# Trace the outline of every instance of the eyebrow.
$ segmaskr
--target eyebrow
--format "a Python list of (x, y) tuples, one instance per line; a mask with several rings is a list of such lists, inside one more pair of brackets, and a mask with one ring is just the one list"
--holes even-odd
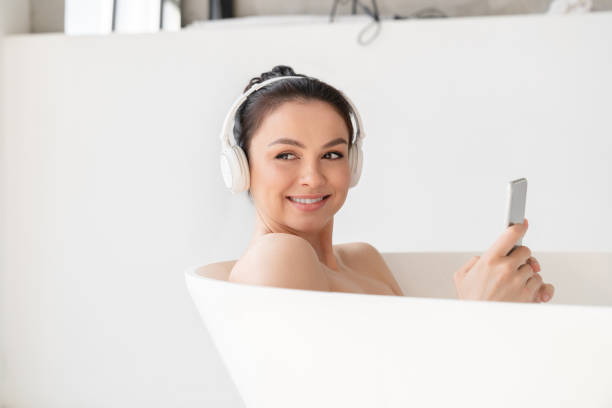
[[(285, 144), (294, 145), (302, 148), (306, 148), (303, 144), (298, 141), (292, 139), (286, 138), (281, 138), (271, 142), (268, 146), (268, 147), (273, 145), (276, 144)], [(329, 142), (322, 146), (322, 148), (327, 148), (335, 145), (345, 143), (343, 144), (348, 144), (346, 140), (342, 138), (338, 138)]]

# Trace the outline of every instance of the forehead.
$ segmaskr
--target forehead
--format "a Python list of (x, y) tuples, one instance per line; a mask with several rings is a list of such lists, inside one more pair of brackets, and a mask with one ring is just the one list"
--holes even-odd
[(308, 101), (289, 101), (282, 104), (267, 114), (262, 121), (258, 129), (253, 136), (253, 143), (265, 145), (280, 137), (286, 137), (299, 140), (307, 144), (314, 143), (318, 146), (320, 141), (326, 141), (331, 138), (341, 137), (349, 141), (349, 130), (343, 118), (333, 106), (326, 102), (315, 100)]

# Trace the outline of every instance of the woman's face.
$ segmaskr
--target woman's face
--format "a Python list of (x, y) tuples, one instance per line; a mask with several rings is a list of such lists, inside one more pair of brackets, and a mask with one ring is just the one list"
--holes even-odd
[[(349, 130), (340, 114), (326, 102), (310, 100), (285, 102), (268, 114), (252, 137), (249, 152), (250, 189), (256, 208), (266, 225), (276, 231), (292, 231), (315, 232), (320, 230), (333, 219), (333, 215), (340, 209), (346, 198), (350, 182), (350, 171), (348, 157)], [(288, 197), (313, 194), (329, 195), (317, 209), (305, 210)]]

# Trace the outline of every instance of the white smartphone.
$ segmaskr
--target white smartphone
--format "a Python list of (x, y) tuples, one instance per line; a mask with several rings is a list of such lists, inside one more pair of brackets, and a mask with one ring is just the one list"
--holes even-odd
[[(527, 181), (525, 178), (509, 181), (507, 191), (507, 202), (505, 228), (506, 228), (514, 224), (520, 224), (524, 223), (526, 202), (527, 185)], [(522, 236), (507, 254), (508, 256), (513, 250), (522, 245)]]

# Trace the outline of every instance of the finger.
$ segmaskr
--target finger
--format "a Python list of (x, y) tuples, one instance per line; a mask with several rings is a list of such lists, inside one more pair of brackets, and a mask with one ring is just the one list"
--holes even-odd
[(456, 273), (460, 278), (463, 278), (473, 266), (480, 258), (480, 256), (474, 256), (467, 261)]
[[(540, 274), (536, 273), (534, 273), (532, 277), (527, 280), (526, 285), (527, 289), (528, 289), (532, 299), (536, 296), (537, 292), (542, 285), (542, 278)], [(524, 267), (529, 267), (530, 269), (530, 266), (526, 266)]]
[(527, 259), (527, 263), (530, 264), (536, 273), (541, 271), (541, 267), (539, 263), (535, 257), (531, 256)]
[(554, 292), (554, 289), (551, 289), (552, 285), (548, 283), (544, 283), (538, 290), (538, 293), (536, 294), (536, 298), (538, 302), (545, 302), (549, 301), (552, 297), (552, 292)]
[(546, 286), (544, 285), (542, 285), (538, 290), (535, 297), (534, 302), (543, 302), (543, 296), (546, 292)]
[[(553, 285), (551, 284), (543, 284), (542, 287), (541, 292), (542, 292), (541, 296), (541, 300), (545, 302), (549, 301), (553, 297), (554, 293), (555, 290)], [(545, 297), (548, 296), (548, 298)]]
[[(511, 250), (507, 252), (506, 256), (508, 256), (514, 252), (517, 248), (521, 246), (522, 245), (518, 242), (521, 240), (514, 244), (514, 246), (510, 249)], [(524, 222), (525, 225), (528, 229), (528, 221), (525, 217)], [(513, 225), (515, 224), (510, 224)]]
[(528, 247), (524, 246), (519, 246), (512, 254), (505, 257), (505, 261), (509, 263), (513, 268), (513, 269), (517, 269), (521, 266), (525, 264), (529, 264), (528, 261), (531, 255), (531, 251)]
[(531, 265), (527, 264), (524, 264), (518, 268), (517, 273), (517, 277), (518, 283), (521, 287), (526, 286), (528, 281), (536, 274)]
[(486, 253), (487, 257), (493, 258), (506, 256), (516, 244), (520, 238), (524, 236), (528, 227), (527, 220), (526, 218), (523, 224), (514, 224), (506, 228)]

